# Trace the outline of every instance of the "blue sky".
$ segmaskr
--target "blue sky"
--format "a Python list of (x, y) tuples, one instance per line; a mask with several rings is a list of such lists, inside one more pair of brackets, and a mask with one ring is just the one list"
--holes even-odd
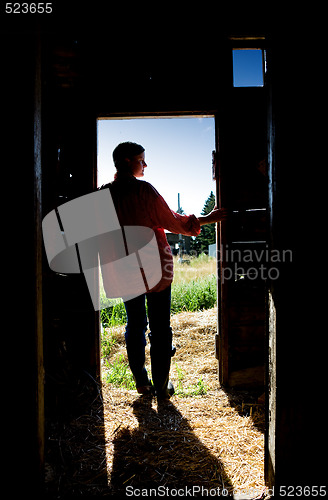
[(215, 183), (212, 179), (212, 152), (215, 148), (214, 117), (196, 117), (194, 118), (132, 119), (116, 120), (98, 120), (98, 185), (111, 181), (114, 176), (115, 170), (112, 159), (112, 150), (121, 142), (130, 141), (142, 144), (145, 149), (145, 155), (147, 166), (143, 179), (151, 183), (165, 199), (171, 209), (178, 210), (178, 193), (180, 193), (180, 203), (186, 214), (200, 215), (205, 202), (211, 191), (215, 192)]
[(249, 50), (233, 50), (233, 71), (234, 87), (254, 87), (263, 86), (262, 56), (262, 50), (257, 49)]
[[(215, 194), (215, 183), (212, 179), (212, 152), (215, 148), (215, 125), (213, 117), (194, 117), (192, 118), (182, 118), (98, 120), (98, 185), (113, 181), (115, 170), (112, 159), (112, 151), (121, 142), (130, 141), (142, 144), (146, 151), (146, 162), (148, 166), (145, 170), (145, 175), (143, 179), (151, 183), (165, 199), (171, 209), (178, 210), (178, 193), (180, 193), (180, 203), (186, 214), (200, 215), (206, 200), (212, 190)], [(234, 70), (234, 86), (263, 86), (262, 63), (262, 50), (234, 50), (232, 55)]]

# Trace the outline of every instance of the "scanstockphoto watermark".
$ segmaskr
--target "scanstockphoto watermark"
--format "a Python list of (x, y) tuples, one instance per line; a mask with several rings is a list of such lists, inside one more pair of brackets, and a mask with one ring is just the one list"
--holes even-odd
[(258, 498), (264, 492), (258, 490), (255, 488), (250, 488), (246, 490), (237, 490), (231, 491), (226, 488), (222, 488), (218, 487), (214, 488), (207, 488), (203, 486), (196, 485), (190, 486), (183, 486), (175, 488), (172, 488), (162, 485), (155, 488), (138, 488), (131, 485), (126, 487), (125, 492), (127, 497), (180, 497), (192, 497), (196, 496), (209, 497), (231, 497), (231, 495), (242, 495), (253, 498)]
[(281, 264), (291, 264), (293, 259), (292, 249), (276, 249), (270, 248), (268, 244), (256, 245), (246, 247), (231, 245), (226, 245), (220, 245), (219, 249), (217, 253), (218, 259), (223, 263), (221, 277), (222, 282), (233, 279), (236, 281), (245, 279), (252, 280), (277, 280), (280, 275)]

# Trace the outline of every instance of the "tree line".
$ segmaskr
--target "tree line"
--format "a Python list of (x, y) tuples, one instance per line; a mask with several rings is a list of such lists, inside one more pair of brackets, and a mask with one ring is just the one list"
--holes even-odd
[[(208, 252), (208, 246), (216, 242), (216, 233), (215, 224), (208, 224), (201, 226), (201, 233), (196, 237), (192, 237), (191, 242), (191, 250), (199, 254), (203, 252)], [(215, 206), (215, 196), (212, 190), (205, 202), (204, 206), (201, 212), (202, 216), (206, 215), (212, 211)], [(176, 212), (184, 214), (184, 210), (181, 208)]]

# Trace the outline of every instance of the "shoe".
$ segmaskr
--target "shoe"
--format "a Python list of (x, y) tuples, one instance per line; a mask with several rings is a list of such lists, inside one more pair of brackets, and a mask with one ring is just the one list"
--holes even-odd
[(152, 395), (153, 393), (153, 386), (151, 385), (147, 385), (143, 386), (137, 387), (137, 392), (142, 395)]
[(155, 396), (156, 394), (157, 399), (168, 399), (174, 394), (175, 390), (173, 385), (171, 381), (169, 381), (167, 385), (167, 389), (163, 391), (159, 392), (160, 391), (155, 391)]

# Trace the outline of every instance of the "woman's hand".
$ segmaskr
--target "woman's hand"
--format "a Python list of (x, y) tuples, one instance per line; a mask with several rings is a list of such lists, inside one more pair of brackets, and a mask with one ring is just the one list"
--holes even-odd
[(228, 215), (228, 210), (224, 208), (219, 209), (215, 207), (210, 213), (204, 216), (197, 217), (200, 223), (200, 225), (203, 225), (222, 221), (226, 219)]

